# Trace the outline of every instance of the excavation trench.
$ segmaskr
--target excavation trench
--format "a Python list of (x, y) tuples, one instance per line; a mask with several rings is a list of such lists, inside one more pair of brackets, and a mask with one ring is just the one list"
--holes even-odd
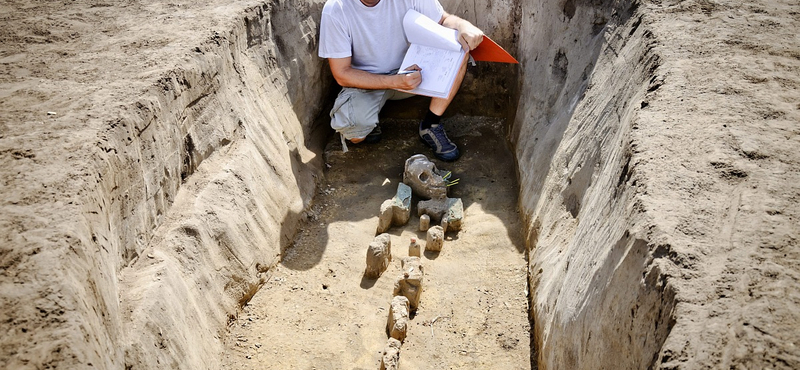
[[(463, 178), (450, 195), (464, 199), (466, 209), (464, 230), (448, 236), (444, 252), (422, 256), (426, 277), (421, 307), (413, 319), (401, 351), (401, 363), (408, 368), (639, 368), (653, 365), (672, 325), (674, 296), (656, 264), (636, 205), (636, 190), (628, 135), (638, 108), (635, 102), (653, 88), (658, 58), (650, 52), (650, 41), (634, 2), (566, 2), (500, 6), (487, 22), (518, 24), (503, 41), (520, 54), (521, 66), (483, 65), (471, 70), (445, 124), (466, 154), (458, 163), (439, 165)], [(342, 154), (335, 137), (328, 136), (316, 195), (305, 207), (294, 238), (282, 248), (280, 262), (263, 274), (261, 289), (231, 323), (222, 361), (225, 368), (377, 368), (386, 342), (386, 319), (393, 289), (410, 237), (424, 238), (414, 217), (408, 225), (391, 229), (393, 262), (379, 280), (364, 279), (366, 247), (374, 235), (380, 202), (391, 197), (401, 179), (404, 160), (415, 153), (427, 153), (414, 134), (416, 120), (425, 109), (425, 98), (388, 107), (382, 116), (386, 138), (380, 145), (359, 147)], [(324, 107), (315, 127), (327, 125)], [(624, 350), (622, 358), (612, 353)]]
[[(393, 283), (410, 237), (425, 238), (416, 229), (416, 217), (406, 226), (391, 229), (395, 261), (379, 280), (362, 279), (366, 248), (374, 236), (380, 203), (394, 194), (406, 157), (428, 151), (415, 137), (414, 126), (426, 104), (419, 98), (386, 110), (383, 143), (338, 151), (325, 117), (336, 89), (324, 61), (315, 57), (321, 1), (252, 3), (217, 23), (225, 27), (208, 38), (188, 40), (191, 52), (115, 113), (120, 118), (95, 123), (99, 139), (79, 205), (62, 213), (83, 215), (67, 225), (78, 235), (54, 254), (72, 269), (39, 272), (42, 286), (53, 284), (77, 303), (64, 314), (70, 318), (25, 335), (38, 346), (10, 364), (36, 363), (35, 351), (52, 353), (47, 360), (71, 367), (91, 363), (109, 368), (375, 368), (386, 341), (385, 326)], [(420, 310), (414, 317), (400, 357), (404, 368), (545, 368), (552, 369), (645, 368), (655, 363), (673, 324), (674, 295), (655, 259), (669, 252), (651, 242), (637, 184), (631, 136), (643, 98), (659, 83), (654, 77), (659, 62), (636, 2), (620, 0), (484, 1), (471, 4), (442, 0), (444, 7), (474, 22), (519, 58), (520, 65), (481, 64), (471, 69), (444, 122), (465, 153), (455, 164), (439, 164), (462, 179), (450, 194), (465, 200), (464, 230), (448, 235), (443, 252), (423, 256), (426, 277)], [(49, 342), (64, 327), (75, 333), (75, 340)], [(36, 322), (36, 311), (19, 313)], [(33, 287), (44, 298), (49, 290)]]

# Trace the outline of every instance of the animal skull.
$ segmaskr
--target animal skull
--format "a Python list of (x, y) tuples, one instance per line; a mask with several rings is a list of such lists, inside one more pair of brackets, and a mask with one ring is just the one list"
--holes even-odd
[(411, 187), (415, 194), (426, 199), (443, 199), (447, 197), (447, 185), (440, 172), (435, 165), (424, 154), (417, 154), (406, 160), (405, 169), (403, 182), (407, 185)]

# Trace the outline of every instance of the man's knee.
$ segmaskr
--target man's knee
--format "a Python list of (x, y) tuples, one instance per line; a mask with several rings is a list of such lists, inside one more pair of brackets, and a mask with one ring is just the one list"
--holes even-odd
[(367, 90), (351, 88), (344, 88), (337, 98), (331, 113), (331, 127), (342, 135), (347, 139), (362, 138), (368, 135), (378, 123), (378, 114), (385, 100), (383, 98), (384, 94), (384, 90)]

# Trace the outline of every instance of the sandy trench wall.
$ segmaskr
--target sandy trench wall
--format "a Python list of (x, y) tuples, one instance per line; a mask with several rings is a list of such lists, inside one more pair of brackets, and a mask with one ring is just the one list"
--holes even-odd
[(512, 131), (516, 149), (521, 187), (520, 206), (527, 219), (531, 295), (530, 300), (538, 367), (542, 369), (640, 369), (652, 366), (670, 332), (675, 295), (653, 255), (656, 248), (648, 232), (648, 218), (638, 198), (643, 188), (631, 158), (637, 144), (629, 139), (635, 128), (641, 101), (648, 91), (653, 73), (659, 67), (659, 58), (652, 50), (653, 38), (635, 1), (602, 1), (558, 0), (523, 4), (520, 52), (524, 66), (519, 106)]
[[(5, 197), (4, 235), (2, 292), (3, 332), (1, 364), (6, 368), (217, 368), (221, 349), (220, 336), (230, 315), (252, 295), (263, 276), (278, 260), (313, 193), (321, 163), (310, 150), (313, 125), (332, 79), (325, 75), (322, 61), (315, 57), (317, 28), (322, 1), (231, 3), (215, 9), (201, 8), (197, 12), (213, 11), (218, 30), (203, 41), (177, 40), (192, 45), (183, 58), (167, 55), (167, 66), (148, 80), (117, 78), (113, 84), (147, 87), (135, 94), (130, 88), (115, 94), (95, 85), (75, 104), (91, 108), (66, 114), (65, 122), (87, 122), (76, 130), (66, 126), (63, 132), (45, 133), (44, 142), (69, 153), (65, 167), (55, 158), (33, 165), (36, 171), (27, 175), (37, 182), (49, 173), (66, 179), (50, 197), (42, 197), (39, 189), (25, 189), (21, 196), (12, 191)], [(29, 145), (13, 129), (4, 132), (5, 145)], [(97, 119), (97, 107), (118, 107), (114, 114)], [(171, 49), (142, 49), (142, 53), (172, 53)], [(5, 159), (15, 160), (19, 150), (3, 151)], [(32, 149), (27, 158), (36, 158), (39, 149)], [(110, 9), (125, 14), (126, 8)]]
[(798, 78), (800, 47), (796, 39), (798, 3), (783, 1), (590, 1), (562, 0), (523, 5), (520, 52), (524, 65), (519, 107), (512, 131), (516, 146), (521, 187), (520, 207), (527, 220), (532, 316), (539, 368), (604, 369), (705, 369), (798, 368), (799, 262), (797, 250), (798, 147)]
[[(222, 60), (214, 67), (205, 70), (218, 73), (219, 86), (211, 85), (188, 105), (175, 107), (199, 112), (197, 121), (184, 138), (183, 169), (193, 172), (177, 196), (164, 223), (158, 227), (150, 244), (131, 265), (122, 272), (122, 290), (129, 303), (123, 307), (125, 331), (136, 334), (126, 339), (125, 365), (135, 368), (217, 368), (221, 351), (220, 340), (228, 318), (252, 296), (293, 236), (296, 224), (313, 195), (321, 163), (306, 146), (311, 140), (311, 124), (323, 103), (325, 83), (309, 84), (308, 81), (322, 81), (322, 62), (314, 57), (320, 4), (307, 3), (292, 5), (287, 2), (273, 2), (246, 12), (243, 24), (238, 24), (214, 55)], [(221, 127), (230, 134), (217, 141), (213, 136)], [(210, 151), (222, 151), (219, 156), (208, 155)]]

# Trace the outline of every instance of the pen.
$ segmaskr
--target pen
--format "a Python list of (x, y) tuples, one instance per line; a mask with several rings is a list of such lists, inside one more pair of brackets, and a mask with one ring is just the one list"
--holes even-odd
[(408, 74), (419, 71), (417, 70), (405, 70), (403, 71), (399, 71), (395, 74), (399, 75), (403, 75)]

